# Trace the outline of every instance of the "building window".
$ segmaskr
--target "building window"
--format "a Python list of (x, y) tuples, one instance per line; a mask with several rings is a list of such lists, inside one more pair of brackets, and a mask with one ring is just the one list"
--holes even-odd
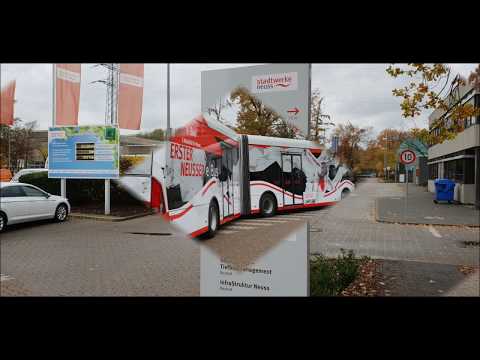
[[(471, 116), (465, 119), (464, 120), (464, 127), (465, 129), (476, 124), (476, 118), (473, 116)], [(475, 109), (475, 101), (476, 101), (474, 96), (473, 96), (465, 103), (472, 105)]]
[(464, 119), (464, 127), (465, 129), (471, 126), (472, 124), (472, 117), (467, 117), (469, 118)]
[(474, 184), (475, 182), (475, 159), (473, 158), (467, 158), (465, 159), (464, 160), (464, 175), (465, 173), (464, 179), (464, 183), (467, 184)]
[(456, 160), (451, 160), (453, 161), (446, 161), (444, 164), (444, 178), (450, 179), (451, 180), (455, 180), (456, 162)]
[(447, 129), (451, 129), (453, 125), (453, 121), (451, 117), (450, 116), (446, 119), (445, 126)]
[(465, 168), (465, 159), (456, 159), (458, 160), (453, 160), (445, 162), (444, 165), (444, 172), (445, 176), (444, 177), (457, 182), (464, 183), (465, 177), (465, 172), (464, 174)]
[(430, 180), (434, 180), (438, 178), (438, 168), (439, 164), (437, 163), (433, 164), (431, 164), (428, 166), (429, 170), (429, 178)]
[(459, 182), (463, 182), (464, 180), (464, 159), (458, 159), (460, 160), (455, 160), (455, 167), (454, 180)]

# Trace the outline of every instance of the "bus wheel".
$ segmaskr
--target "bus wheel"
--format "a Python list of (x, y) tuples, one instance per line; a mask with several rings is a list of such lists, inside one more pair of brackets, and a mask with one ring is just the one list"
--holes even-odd
[(343, 199), (347, 197), (349, 195), (350, 191), (348, 189), (344, 189), (341, 194), (341, 199)]
[(260, 210), (263, 217), (270, 217), (275, 215), (277, 209), (277, 205), (276, 200), (273, 194), (269, 193), (266, 193), (261, 197), (260, 202)]
[(218, 207), (215, 201), (211, 201), (209, 208), (208, 223), (208, 230), (206, 234), (205, 235), (206, 238), (210, 238), (214, 236), (218, 229), (220, 221), (219, 220), (219, 212)]

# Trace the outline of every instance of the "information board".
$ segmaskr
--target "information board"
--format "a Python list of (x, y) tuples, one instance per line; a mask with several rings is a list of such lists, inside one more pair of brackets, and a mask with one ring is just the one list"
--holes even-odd
[[(309, 248), (308, 223), (303, 223), (264, 254), (260, 254), (252, 263), (239, 266), (231, 262), (220, 253), (213, 251), (206, 242), (201, 244), (200, 255), (200, 296), (309, 296)], [(260, 237), (256, 241), (263, 241)]]
[(112, 126), (85, 126), (75, 127), (67, 126), (65, 127), (53, 127), (49, 128), (48, 139), (48, 174), (49, 178), (72, 178), (95, 179), (119, 179), (119, 128)]
[(273, 110), (282, 118), (299, 129), (300, 134), (307, 135), (309, 128), (310, 95), (311, 91), (311, 70), (309, 64), (270, 64), (266, 65), (250, 66), (217, 70), (203, 71), (201, 81), (201, 108), (204, 113), (216, 108), (218, 115), (220, 109), (228, 108), (227, 104), (231, 94), (237, 89), (245, 89), (246, 93), (253, 97), (267, 107)]

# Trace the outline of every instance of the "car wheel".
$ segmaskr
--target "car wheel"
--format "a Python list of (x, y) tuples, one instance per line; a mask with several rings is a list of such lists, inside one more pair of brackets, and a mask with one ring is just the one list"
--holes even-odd
[(54, 216), (55, 221), (60, 222), (62, 222), (66, 220), (68, 216), (68, 209), (66, 205), (65, 204), (61, 204), (57, 206), (55, 213), (55, 218)]
[(220, 223), (219, 216), (219, 210), (217, 205), (215, 201), (211, 201), (209, 208), (208, 221), (208, 230), (206, 234), (205, 235), (206, 238), (210, 238), (214, 236), (218, 229)]
[(7, 220), (5, 215), (1, 213), (0, 214), (0, 232), (3, 232), (5, 229), (7, 224)]
[(276, 214), (277, 206), (276, 200), (274, 196), (270, 193), (269, 193), (262, 195), (260, 202), (260, 211), (263, 217), (270, 217), (275, 215)]

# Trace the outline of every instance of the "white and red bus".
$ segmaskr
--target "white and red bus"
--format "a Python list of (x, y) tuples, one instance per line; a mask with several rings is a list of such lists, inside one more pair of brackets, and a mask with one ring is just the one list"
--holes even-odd
[[(316, 143), (310, 141), (259, 136), (241, 135), (217, 121), (204, 116), (199, 116), (185, 126), (176, 130), (165, 146), (153, 152), (150, 197), (150, 205), (155, 208), (160, 208), (165, 218), (191, 236), (196, 237), (200, 235), (213, 236), (221, 225), (242, 216), (259, 213), (264, 216), (274, 216), (277, 211), (331, 205), (339, 201), (345, 194), (354, 190), (354, 185), (350, 178), (348, 169), (342, 166)], [(128, 177), (122, 177), (121, 182), (139, 196), (138, 179), (134, 180)], [(148, 202), (148, 196), (142, 199)]]

